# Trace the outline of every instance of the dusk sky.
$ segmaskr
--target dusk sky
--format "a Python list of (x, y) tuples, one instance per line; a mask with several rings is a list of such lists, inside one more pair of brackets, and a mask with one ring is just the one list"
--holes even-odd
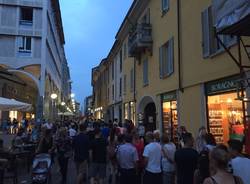
[(76, 94), (76, 99), (82, 104), (85, 97), (91, 95), (92, 91), (91, 84), (91, 70), (93, 67), (98, 65), (101, 59), (107, 56), (114, 42), (115, 36), (133, 0), (60, 0), (61, 9), (66, 43), (65, 47), (66, 51), (66, 55), (70, 69), (73, 86), (72, 92)]

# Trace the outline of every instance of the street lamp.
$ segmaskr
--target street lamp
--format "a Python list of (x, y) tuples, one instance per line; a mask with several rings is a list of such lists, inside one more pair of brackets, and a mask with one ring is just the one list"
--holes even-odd
[(65, 102), (61, 102), (61, 105), (64, 106), (65, 106), (66, 103)]
[(52, 93), (50, 97), (51, 97), (52, 101), (52, 107), (53, 118), (54, 120), (55, 112), (53, 105), (54, 106), (56, 106), (55, 101), (56, 98), (58, 97), (56, 93)]
[(72, 98), (76, 97), (75, 96), (74, 92), (73, 94), (72, 92), (70, 96), (72, 97), (70, 98)]
[(54, 100), (58, 97), (57, 94), (53, 93), (51, 95), (51, 99)]

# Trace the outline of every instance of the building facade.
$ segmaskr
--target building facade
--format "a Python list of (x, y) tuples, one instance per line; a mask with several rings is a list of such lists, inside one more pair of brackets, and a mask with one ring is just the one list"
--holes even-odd
[[(215, 14), (212, 10), (212, 0), (206, 0), (201, 1), (197, 0), (191, 3), (195, 6), (190, 6), (190, 2), (178, 0), (138, 0), (134, 1), (123, 22), (116, 36), (116, 42), (108, 55), (122, 55), (122, 72), (116, 67), (114, 73), (119, 73), (119, 76), (115, 76), (114, 80), (119, 81), (121, 77), (124, 81), (122, 86), (123, 90), (121, 101), (122, 101), (122, 119), (133, 119), (136, 124), (140, 122), (144, 123), (147, 130), (159, 129), (163, 132), (167, 132), (173, 140), (177, 140), (177, 128), (182, 125), (186, 127), (189, 131), (197, 134), (199, 127), (204, 126), (214, 135), (218, 143), (225, 143), (229, 138), (234, 137), (242, 138), (244, 134), (244, 122), (243, 118), (244, 110), (244, 103), (239, 97), (239, 88), (237, 84), (241, 77), (239, 68), (232, 59), (226, 50), (229, 50), (233, 55), (237, 55), (238, 48), (237, 40), (234, 35), (219, 35), (220, 41), (214, 29)], [(247, 54), (242, 54), (241, 57), (243, 65), (249, 65), (249, 59)], [(115, 105), (117, 101), (112, 101), (111, 105)], [(118, 54), (120, 50), (124, 50), (122, 54)], [(246, 42), (250, 40), (243, 38)], [(112, 65), (112, 59), (109, 66)]]
[[(61, 17), (59, 2), (58, 0), (20, 0), (16, 1), (0, 1), (0, 65), (10, 73), (14, 74), (20, 78), (29, 86), (37, 90), (36, 101), (33, 105), (36, 110), (35, 114), (38, 119), (44, 118), (48, 119), (57, 117), (57, 107), (59, 103), (69, 97), (68, 94), (70, 90), (70, 77), (64, 50), (64, 45), (65, 43)], [(57, 98), (54, 100), (51, 99), (51, 94), (57, 93)]]

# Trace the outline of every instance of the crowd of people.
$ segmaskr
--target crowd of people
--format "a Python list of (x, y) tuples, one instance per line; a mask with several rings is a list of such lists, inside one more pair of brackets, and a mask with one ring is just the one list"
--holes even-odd
[[(67, 179), (68, 163), (71, 158), (74, 160), (77, 172), (77, 183), (82, 184), (89, 180), (91, 184), (99, 183), (120, 184), (210, 184), (248, 184), (250, 181), (250, 159), (243, 155), (243, 143), (238, 140), (229, 140), (227, 145), (219, 144), (217, 145), (214, 137), (205, 127), (201, 127), (196, 138), (183, 126), (180, 126), (178, 130), (178, 141), (172, 140), (167, 133), (161, 134), (159, 130), (150, 131), (146, 131), (144, 125), (140, 124), (136, 127), (132, 121), (126, 120), (123, 125), (116, 120), (107, 122), (88, 120), (82, 121), (61, 121), (54, 123), (44, 121), (39, 127), (33, 126), (36, 131), (38, 144), (36, 153), (51, 153), (52, 161), (58, 163), (62, 179), (62, 183), (66, 183)], [(20, 129), (15, 139), (25, 132)]]

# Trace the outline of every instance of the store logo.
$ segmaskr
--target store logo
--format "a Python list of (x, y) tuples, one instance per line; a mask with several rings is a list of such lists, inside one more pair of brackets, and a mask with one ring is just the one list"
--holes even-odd
[(235, 82), (233, 81), (226, 81), (222, 83), (216, 83), (218, 84), (211, 85), (211, 92), (219, 91), (229, 89), (235, 88), (236, 86)]

